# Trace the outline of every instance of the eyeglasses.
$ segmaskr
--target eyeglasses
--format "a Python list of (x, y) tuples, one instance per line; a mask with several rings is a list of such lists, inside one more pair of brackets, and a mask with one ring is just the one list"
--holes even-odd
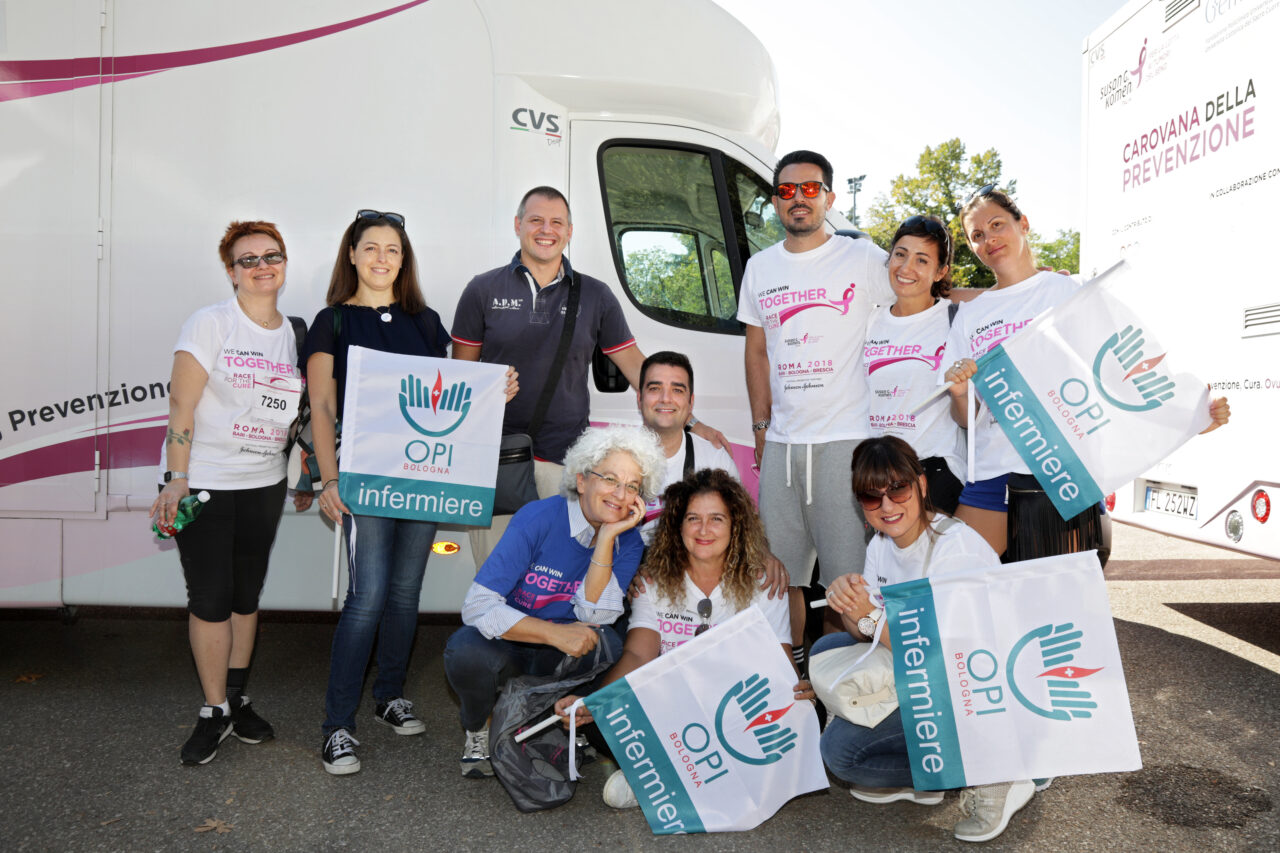
[(253, 269), (259, 266), (260, 262), (264, 262), (271, 266), (279, 265), (287, 259), (283, 252), (275, 251), (259, 256), (247, 256), (236, 259), (232, 262), (239, 265), (245, 269)]
[(704, 598), (697, 603), (696, 607), (697, 613), (702, 622), (695, 630), (694, 635), (695, 637), (699, 636), (708, 630), (711, 626), (709, 621), (712, 613), (712, 601), (708, 598)]
[(799, 183), (791, 182), (778, 184), (775, 188), (775, 195), (784, 200), (791, 200), (796, 194), (798, 188), (805, 198), (816, 198), (820, 191), (830, 191), (826, 184), (820, 181), (807, 181)]
[(964, 204), (966, 206), (971, 203), (974, 199), (988, 196), (997, 190), (997, 185), (993, 183), (982, 186), (973, 192), (965, 199)]
[(886, 489), (878, 491), (861, 491), (856, 494), (857, 499), (864, 509), (871, 510), (879, 508), (882, 504), (883, 498), (887, 496), (893, 503), (900, 504), (907, 502), (914, 493), (912, 481), (900, 481), (889, 485)]
[(593, 470), (588, 470), (588, 473), (593, 475), (601, 479), (607, 488), (612, 492), (617, 492), (618, 488), (623, 488), (631, 496), (637, 496), (641, 494), (641, 486), (633, 483), (623, 483), (611, 475), (601, 474)]
[(405, 226), (405, 217), (399, 213), (389, 212), (384, 212), (368, 209), (362, 209), (357, 212), (356, 217), (359, 219), (374, 221), (381, 219), (385, 219), (398, 225), (403, 229)]

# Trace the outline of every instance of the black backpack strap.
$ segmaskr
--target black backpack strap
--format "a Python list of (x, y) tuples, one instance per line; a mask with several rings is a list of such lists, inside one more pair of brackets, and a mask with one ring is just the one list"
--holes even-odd
[(692, 433), (686, 430), (685, 449), (685, 455), (683, 465), (683, 476), (687, 477), (695, 471), (694, 456), (694, 447)]
[(565, 317), (557, 350), (532, 416), (527, 431), (532, 439), (540, 429), (547, 413), (555, 388), (558, 384), (568, 353), (576, 325), (581, 289), (579, 274), (575, 271), (571, 275)]
[(954, 325), (954, 320), (961, 304), (952, 301), (948, 306), (948, 322), (949, 326)]
[(288, 319), (292, 326), (295, 334), (297, 358), (297, 367), (305, 372), (305, 365), (302, 364), (307, 328), (305, 321), (299, 317), (289, 315)]

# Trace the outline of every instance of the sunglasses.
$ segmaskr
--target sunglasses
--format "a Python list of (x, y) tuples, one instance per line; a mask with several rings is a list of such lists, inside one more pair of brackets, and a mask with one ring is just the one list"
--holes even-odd
[(253, 269), (259, 266), (260, 262), (265, 261), (268, 265), (273, 266), (281, 264), (286, 260), (286, 256), (282, 252), (277, 251), (258, 256), (247, 256), (236, 259), (232, 262), (239, 265), (245, 269)]
[(944, 242), (944, 246), (950, 246), (950, 233), (946, 227), (936, 219), (923, 215), (915, 215), (904, 220), (899, 227), (899, 231), (909, 231), (922, 228), (926, 234), (935, 235)]
[(695, 630), (694, 637), (699, 636), (708, 630), (711, 626), (709, 622), (712, 612), (712, 601), (708, 598), (704, 598), (697, 603), (696, 608), (697, 613), (702, 622)]
[(816, 198), (820, 191), (830, 191), (824, 182), (817, 181), (808, 181), (800, 183), (789, 182), (778, 184), (775, 188), (775, 194), (784, 201), (794, 198), (798, 189), (805, 198)]
[(363, 209), (358, 211), (356, 215), (357, 219), (373, 221), (384, 219), (397, 224), (402, 230), (405, 226), (405, 217), (399, 213), (389, 212), (384, 212), (368, 209)]
[(900, 481), (889, 485), (886, 489), (875, 491), (861, 491), (856, 494), (857, 499), (863, 508), (867, 510), (878, 509), (882, 504), (883, 498), (887, 496), (893, 503), (900, 504), (907, 502), (914, 495), (913, 483), (909, 481)]
[(968, 195), (963, 203), (966, 206), (977, 198), (987, 197), (997, 190), (997, 185), (993, 183), (983, 186)]

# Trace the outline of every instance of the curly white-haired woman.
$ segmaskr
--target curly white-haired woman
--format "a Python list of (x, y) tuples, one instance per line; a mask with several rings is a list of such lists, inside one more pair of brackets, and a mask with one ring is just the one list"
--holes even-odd
[[(450, 637), (444, 653), (445, 672), (461, 703), (460, 718), (467, 735), (460, 764), (463, 775), (472, 779), (491, 775), (488, 744), (488, 723), (501, 686), (515, 675), (552, 673), (565, 657), (583, 658), (600, 642), (615, 644), (614, 659), (621, 653), (622, 640), (610, 626), (623, 612), (624, 593), (638, 568), (643, 546), (637, 526), (644, 518), (646, 498), (659, 492), (666, 472), (666, 460), (655, 435), (641, 427), (615, 426), (587, 429), (566, 453), (560, 494), (527, 505), (516, 513), (501, 540), (480, 569), (461, 608), (464, 625)], [(599, 634), (592, 626), (606, 626)]]

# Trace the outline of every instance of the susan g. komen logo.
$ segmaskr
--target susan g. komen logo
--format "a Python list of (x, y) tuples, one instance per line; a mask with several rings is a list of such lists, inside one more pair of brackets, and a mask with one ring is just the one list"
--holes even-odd
[(399, 397), (400, 411), (405, 420), (415, 431), (430, 437), (441, 437), (454, 431), (466, 418), (471, 406), (472, 388), (465, 382), (455, 382), (445, 389), (442, 373), (438, 371), (433, 385), (425, 386), (421, 379), (410, 374), (401, 379)]
[[(753, 765), (769, 765), (781, 760), (783, 755), (794, 748), (798, 736), (794, 730), (782, 724), (781, 720), (793, 706), (794, 701), (782, 706), (775, 703), (770, 690), (768, 678), (755, 674), (730, 686), (720, 701), (715, 718), (716, 736), (727, 753), (742, 763)], [(789, 689), (787, 699), (791, 698)]]
[(1141, 328), (1126, 326), (1122, 331), (1112, 334), (1100, 347), (1093, 361), (1093, 378), (1096, 389), (1107, 402), (1126, 412), (1144, 412), (1154, 410), (1173, 397), (1176, 389), (1175, 382), (1166, 374), (1156, 369), (1165, 358), (1165, 353), (1149, 356), (1143, 351), (1147, 345)]
[[(1056, 625), (1049, 623), (1034, 629), (1022, 637), (1010, 651), (1006, 669), (1010, 691), (1020, 704), (1037, 715), (1054, 720), (1066, 721), (1090, 718), (1098, 706), (1091, 692), (1080, 682), (1103, 669), (1082, 667), (1074, 663), (1075, 652), (1081, 648), (1084, 633), (1071, 623)], [(1019, 683), (1016, 673), (1020, 656), (1027, 651), (1032, 655), (1039, 654), (1039, 660), (1024, 666), (1024, 671), (1039, 671), (1033, 687)]]

